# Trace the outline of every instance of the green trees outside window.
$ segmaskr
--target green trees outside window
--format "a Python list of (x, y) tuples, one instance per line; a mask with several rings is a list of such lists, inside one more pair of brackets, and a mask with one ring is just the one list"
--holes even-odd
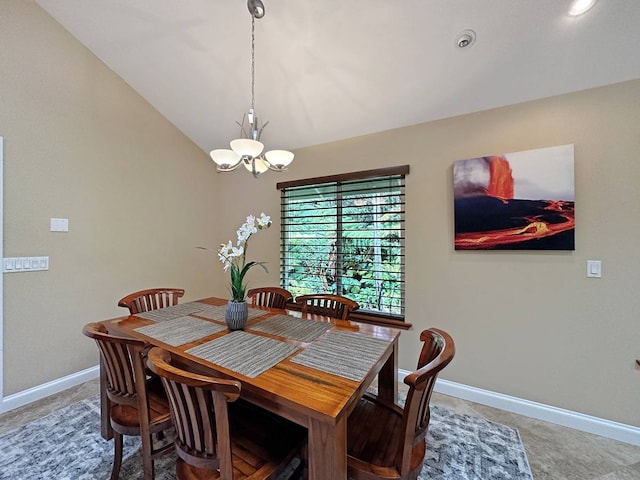
[(321, 179), (312, 179), (314, 183), (281, 187), (281, 284), (295, 296), (310, 293), (332, 293), (346, 296), (358, 302), (362, 310), (397, 315), (404, 315), (404, 182), (408, 167), (403, 167), (399, 173), (376, 176), (377, 170)]

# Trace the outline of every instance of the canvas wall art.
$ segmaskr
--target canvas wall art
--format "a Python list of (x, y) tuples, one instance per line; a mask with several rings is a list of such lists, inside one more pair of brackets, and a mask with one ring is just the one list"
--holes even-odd
[(572, 144), (454, 161), (453, 169), (454, 205), (454, 241), (456, 250), (575, 250), (574, 149)]

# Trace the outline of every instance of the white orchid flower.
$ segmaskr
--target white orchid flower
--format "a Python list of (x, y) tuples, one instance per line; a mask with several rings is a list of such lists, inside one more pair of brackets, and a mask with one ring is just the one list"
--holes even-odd
[(245, 263), (245, 259), (249, 238), (260, 229), (270, 228), (271, 222), (271, 218), (263, 213), (258, 217), (252, 215), (246, 216), (246, 222), (239, 227), (237, 231), (237, 245), (234, 247), (231, 241), (221, 244), (217, 253), (220, 260), (223, 264), (224, 272), (231, 270), (231, 288), (233, 297), (233, 301), (241, 301), (245, 299), (245, 291), (244, 276), (246, 273), (245, 266), (253, 267), (251, 266), (259, 265), (266, 270), (263, 262), (257, 262), (253, 261), (248, 264)]
[(249, 238), (251, 236), (251, 232), (249, 230), (246, 226), (247, 225), (243, 225), (238, 229), (237, 234), (238, 242), (236, 242), (240, 245), (246, 243), (246, 242)]
[(271, 221), (270, 216), (265, 215), (263, 211), (257, 219), (258, 226), (261, 230), (263, 228), (267, 228), (271, 225)]
[(243, 225), (247, 230), (251, 234), (252, 234), (257, 232), (256, 224), (256, 220), (255, 216), (251, 215), (249, 215), (245, 224)]
[(227, 244), (221, 244), (218, 254), (219, 257), (221, 262), (226, 262), (229, 255), (232, 249), (232, 244), (230, 240)]

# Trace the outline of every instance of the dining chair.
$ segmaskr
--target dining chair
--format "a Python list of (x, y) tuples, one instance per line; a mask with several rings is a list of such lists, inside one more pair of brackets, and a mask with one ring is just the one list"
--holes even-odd
[[(174, 288), (152, 288), (130, 293), (118, 301), (118, 306), (123, 307), (128, 309), (130, 315), (158, 309), (175, 305), (178, 303), (178, 299), (184, 295), (184, 289)], [(109, 404), (109, 400), (104, 390), (105, 386), (105, 382), (102, 361), (101, 359), (100, 366), (100, 386), (101, 402), (103, 406)], [(106, 414), (103, 418), (103, 422), (106, 422)], [(158, 436), (162, 437), (162, 431)]]
[(426, 453), (426, 436), (430, 419), (430, 399), (438, 373), (450, 363), (455, 353), (454, 341), (448, 333), (434, 327), (423, 331), (419, 337), (423, 344), (418, 363), (418, 369), (405, 377), (404, 382), (409, 388), (404, 407), (383, 400), (370, 393), (365, 394), (347, 419), (347, 428), (348, 478), (355, 480), (390, 480), (394, 479), (415, 480), (420, 473)]
[(310, 294), (296, 297), (295, 302), (301, 306), (303, 314), (308, 313), (323, 315), (345, 320), (348, 318), (350, 312), (359, 308), (359, 304), (351, 299), (340, 295), (326, 294)]
[(148, 346), (144, 341), (108, 334), (105, 326), (99, 323), (88, 323), (83, 328), (83, 334), (95, 340), (98, 346), (105, 371), (106, 383), (106, 393), (110, 402), (109, 416), (114, 438), (114, 459), (110, 480), (118, 480), (122, 459), (124, 435), (141, 436), (144, 480), (154, 480), (154, 459), (173, 450), (173, 444), (163, 432), (173, 427), (167, 398), (159, 378), (146, 378), (144, 359)]
[(291, 301), (293, 297), (289, 291), (280, 287), (259, 287), (248, 290), (247, 295), (251, 300), (252, 305), (283, 309), (285, 308), (287, 303)]
[[(307, 433), (306, 429), (242, 400), (237, 402), (241, 391), (241, 382), (189, 372), (176, 365), (171, 353), (155, 346), (148, 352), (147, 367), (161, 378), (170, 402), (170, 409), (176, 430), (175, 446), (178, 456), (176, 474), (177, 480), (236, 479), (267, 480), (276, 478), (297, 457), (304, 459)], [(301, 461), (294, 473), (299, 473), (304, 470), (305, 461)]]
[(178, 299), (184, 295), (184, 289), (174, 288), (153, 288), (135, 292), (127, 295), (118, 301), (118, 306), (128, 308), (131, 315), (157, 309), (175, 305), (178, 303)]

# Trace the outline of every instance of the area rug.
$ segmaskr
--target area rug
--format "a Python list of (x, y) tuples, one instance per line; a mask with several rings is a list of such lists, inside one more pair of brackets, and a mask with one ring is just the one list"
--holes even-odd
[[(108, 479), (112, 464), (113, 444), (102, 439), (100, 435), (99, 416), (99, 399), (95, 397), (68, 406), (0, 436), (0, 480), (81, 480)], [(428, 438), (428, 451), (419, 480), (532, 480), (529, 464), (518, 432), (510, 427), (485, 420), (479, 417), (455, 413), (441, 407), (433, 406)], [(125, 452), (120, 478), (130, 480), (142, 478), (142, 465), (139, 439), (125, 436)], [(156, 461), (156, 480), (175, 480), (174, 470), (175, 458), (173, 453)], [(286, 471), (279, 480), (286, 480)]]

